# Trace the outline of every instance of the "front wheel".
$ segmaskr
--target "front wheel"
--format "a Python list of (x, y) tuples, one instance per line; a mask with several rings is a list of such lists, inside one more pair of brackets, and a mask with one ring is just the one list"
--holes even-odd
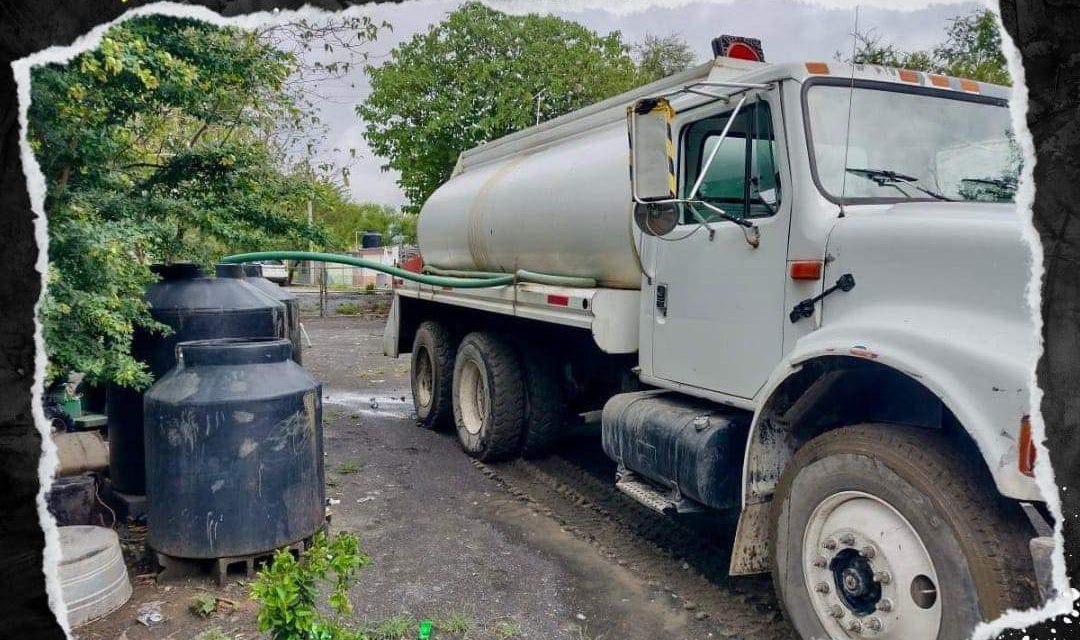
[(1021, 510), (998, 495), (979, 464), (950, 444), (939, 432), (886, 425), (862, 425), (833, 430), (809, 442), (796, 453), (780, 480), (772, 507), (774, 585), (793, 625), (803, 637), (842, 640), (865, 637), (931, 640), (958, 640), (969, 637), (979, 621), (996, 619), (1007, 609), (1035, 605), (1036, 586), (1027, 542), (1030, 537)]

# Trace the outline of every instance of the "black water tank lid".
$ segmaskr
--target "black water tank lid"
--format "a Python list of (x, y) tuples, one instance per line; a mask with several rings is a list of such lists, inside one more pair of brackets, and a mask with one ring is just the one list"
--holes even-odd
[(244, 264), (243, 268), (245, 276), (250, 277), (263, 277), (263, 272), (262, 265), (258, 264)]
[(243, 279), (245, 276), (245, 271), (243, 265), (232, 263), (219, 263), (215, 265), (215, 272), (217, 277), (222, 278), (234, 278)]
[(167, 264), (155, 264), (150, 267), (151, 272), (161, 276), (162, 281), (169, 281), (186, 280), (201, 277), (203, 273), (199, 264), (187, 262), (179, 262)]
[(290, 340), (281, 338), (260, 337), (256, 338), (223, 338), (182, 342), (177, 345), (178, 362), (182, 362), (184, 366), (206, 366), (252, 364), (283, 362), (291, 359), (292, 347)]

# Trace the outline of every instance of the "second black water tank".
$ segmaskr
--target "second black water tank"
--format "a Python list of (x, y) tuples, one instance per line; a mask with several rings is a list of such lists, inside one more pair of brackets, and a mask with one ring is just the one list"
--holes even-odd
[(292, 357), (295, 362), (302, 365), (302, 335), (300, 327), (300, 301), (297, 295), (276, 284), (263, 276), (262, 266), (258, 264), (245, 264), (243, 268), (245, 281), (286, 305), (286, 336), (292, 344)]
[(223, 339), (180, 343), (178, 365), (148, 391), (145, 398), (147, 467), (148, 545), (154, 550), (174, 557), (203, 559), (246, 556), (270, 551), (312, 536), (325, 522), (321, 387), (303, 368), (291, 361), (287, 339), (253, 339)]
[[(156, 381), (176, 364), (176, 343), (183, 341), (224, 337), (283, 337), (285, 328), (285, 305), (270, 298), (243, 280), (205, 277), (197, 264), (175, 263), (167, 265), (155, 265), (150, 269), (161, 277), (160, 281), (149, 286), (144, 295), (153, 318), (173, 329), (170, 335), (153, 334), (138, 328), (133, 335), (132, 355), (146, 365)], [(145, 492), (144, 440), (143, 435), (143, 392), (113, 385), (108, 390), (107, 410), (110, 453), (110, 476), (115, 490), (123, 493), (140, 495)]]

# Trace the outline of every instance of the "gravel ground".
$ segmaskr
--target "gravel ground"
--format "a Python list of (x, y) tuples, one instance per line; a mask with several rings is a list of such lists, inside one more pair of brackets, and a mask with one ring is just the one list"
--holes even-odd
[[(365, 309), (359, 316), (302, 319), (313, 344), (304, 354), (305, 365), (324, 386), (327, 494), (332, 500), (332, 530), (356, 532), (373, 561), (352, 593), (357, 621), (375, 622), (393, 617), (467, 620), (469, 630), (463, 634), (438, 633), (436, 637), (499, 640), (511, 637), (560, 640), (780, 639), (794, 636), (776, 605), (768, 578), (732, 579), (725, 574), (732, 524), (707, 520), (676, 522), (653, 514), (612, 489), (613, 470), (600, 453), (598, 432), (586, 429), (566, 440), (551, 459), (484, 466), (465, 457), (452, 436), (418, 429), (413, 422), (407, 358), (392, 360), (380, 355), (383, 318)], [(81, 638), (192, 638), (215, 626), (233, 639), (261, 637), (255, 630), (255, 608), (239, 578), (222, 590), (207, 575), (157, 581), (136, 578), (135, 596), (123, 609), (78, 631)], [(150, 630), (134, 621), (139, 604), (161, 600), (168, 623)], [(197, 618), (186, 609), (199, 592), (221, 595), (221, 611), (208, 619)], [(146, 572), (145, 567), (132, 566), (132, 576)]]

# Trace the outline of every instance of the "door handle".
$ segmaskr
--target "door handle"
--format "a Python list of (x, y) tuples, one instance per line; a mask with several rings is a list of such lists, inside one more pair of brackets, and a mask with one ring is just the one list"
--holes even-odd
[(667, 298), (668, 288), (666, 284), (658, 284), (656, 287), (655, 302), (656, 308), (660, 313), (661, 315), (666, 317), (667, 313)]

